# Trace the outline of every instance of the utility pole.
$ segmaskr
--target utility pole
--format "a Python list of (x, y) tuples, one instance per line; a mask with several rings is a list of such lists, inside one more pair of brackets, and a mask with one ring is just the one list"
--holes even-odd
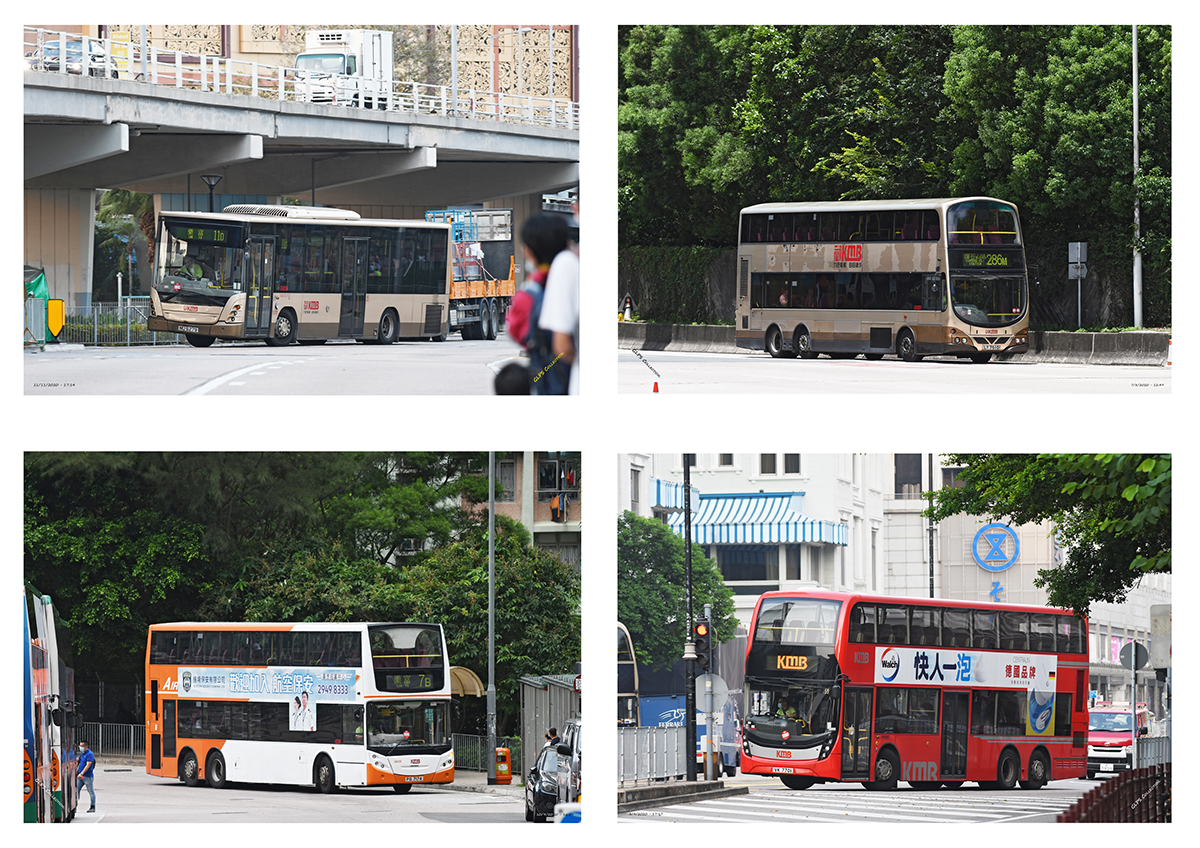
[(1133, 294), (1134, 326), (1138, 328), (1143, 327), (1142, 308), (1142, 258), (1140, 248), (1140, 205), (1138, 183), (1139, 167), (1139, 154), (1138, 53), (1137, 25), (1133, 25), (1132, 32), (1133, 58), (1133, 79), (1132, 96), (1133, 118), (1133, 152), (1134, 160), (1133, 167), (1134, 189), (1134, 226), (1135, 232), (1133, 278)]
[(693, 630), (691, 562), (691, 510), (690, 465), (692, 454), (683, 454), (684, 476), (685, 580), (686, 612), (686, 637), (684, 657), (685, 664), (686, 758), (686, 780), (694, 783), (697, 779), (696, 760), (695, 756), (697, 740), (695, 683), (695, 665), (696, 657)]
[(495, 467), (494, 451), (489, 451), (488, 467), (489, 489), (488, 550), (488, 681), (486, 693), (487, 715), (486, 719), (487, 735), (488, 785), (496, 785), (496, 691), (494, 679), (495, 671), (494, 657), (495, 653), (494, 609), (495, 605), (494, 568)]

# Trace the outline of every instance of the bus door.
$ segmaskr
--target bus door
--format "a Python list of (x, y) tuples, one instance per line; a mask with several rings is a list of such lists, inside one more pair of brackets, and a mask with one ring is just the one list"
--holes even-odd
[(245, 335), (261, 337), (269, 333), (272, 320), (272, 302), (274, 271), (275, 243), (274, 237), (255, 237), (250, 238), (247, 243), (247, 252), (248, 262), (245, 270), (247, 301), (245, 320)]
[(969, 692), (946, 690), (943, 694), (941, 737), (941, 754), (940, 779), (965, 779), (967, 764), (967, 743)]
[(751, 274), (751, 258), (747, 256), (739, 256), (739, 294), (742, 299), (749, 301), (749, 325), (740, 329), (762, 329), (762, 310), (765, 294), (761, 274)]
[(357, 337), (362, 335), (364, 321), (365, 305), (368, 238), (343, 238), (343, 264), (341, 277), (342, 297), (339, 330), (339, 337)]
[(871, 735), (872, 725), (873, 687), (845, 687), (843, 695), (842, 746), (841, 776), (843, 780), (869, 780), (871, 776)]

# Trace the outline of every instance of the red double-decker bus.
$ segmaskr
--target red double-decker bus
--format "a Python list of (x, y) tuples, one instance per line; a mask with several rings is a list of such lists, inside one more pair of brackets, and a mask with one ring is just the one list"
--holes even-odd
[(919, 789), (958, 788), (966, 780), (997, 788), (1039, 788), (1050, 780), (1084, 776), (1086, 768), (1088, 658), (1086, 620), (1064, 609), (807, 591), (766, 593), (757, 601), (748, 643), (745, 676), (741, 772), (779, 778), (791, 789), (804, 789), (821, 782), (859, 781), (871, 789), (892, 789), (902, 780)]

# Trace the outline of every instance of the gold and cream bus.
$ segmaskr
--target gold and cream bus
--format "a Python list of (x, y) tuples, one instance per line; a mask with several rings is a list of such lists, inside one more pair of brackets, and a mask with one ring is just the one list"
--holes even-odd
[(261, 339), (274, 346), (344, 338), (388, 344), (402, 337), (444, 339), (449, 331), (449, 300), (452, 275), (449, 224), (437, 222), (363, 219), (353, 211), (321, 207), (234, 205), (219, 213), (161, 213), (148, 328), (153, 331), (182, 333), (193, 346), (207, 347), (217, 339)]
[(743, 209), (740, 216), (736, 336), (738, 347), (765, 350), (775, 357), (815, 358), (819, 353), (851, 359), (861, 353), (874, 360), (892, 352), (908, 362), (930, 355), (959, 356), (982, 364), (994, 355), (1028, 351), (1029, 291), (1022, 235), (1016, 205), (988, 197), (967, 198), (760, 204)]

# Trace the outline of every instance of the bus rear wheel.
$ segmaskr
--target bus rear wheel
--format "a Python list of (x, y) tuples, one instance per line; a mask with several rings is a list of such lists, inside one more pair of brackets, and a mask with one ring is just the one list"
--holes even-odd
[(220, 751), (214, 751), (209, 756), (206, 768), (206, 779), (209, 786), (215, 789), (219, 789), (224, 788), (227, 784), (226, 764)]
[(800, 358), (805, 359), (815, 359), (818, 355), (813, 349), (813, 344), (811, 335), (806, 328), (798, 328), (793, 339), (793, 349)]
[(1019, 781), (1022, 788), (1029, 790), (1036, 790), (1042, 788), (1048, 781), (1049, 768), (1043, 754), (1036, 752), (1031, 757), (1028, 763), (1027, 779)]
[(781, 330), (776, 326), (772, 326), (767, 332), (764, 342), (765, 350), (774, 358), (792, 358), (795, 354), (791, 351), (785, 351), (783, 348), (783, 340)]
[(198, 760), (192, 751), (188, 749), (182, 756), (179, 762), (179, 779), (190, 787), (198, 786), (200, 781)]
[(385, 311), (381, 318), (378, 330), (378, 342), (383, 345), (389, 345), (395, 342), (398, 338), (399, 328), (398, 317), (394, 311), (389, 309)]
[(901, 331), (897, 339), (897, 353), (900, 358), (907, 362), (914, 362), (918, 361), (917, 350), (914, 337), (911, 331), (906, 329)]
[(1020, 771), (1019, 759), (1013, 749), (1006, 749), (1000, 756), (997, 767), (997, 788), (1008, 790), (1015, 788)]

